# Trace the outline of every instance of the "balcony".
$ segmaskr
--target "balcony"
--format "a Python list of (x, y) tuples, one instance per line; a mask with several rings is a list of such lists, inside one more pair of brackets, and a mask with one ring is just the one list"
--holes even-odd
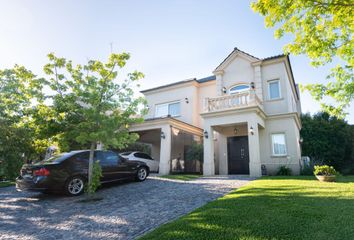
[(226, 110), (237, 109), (245, 108), (255, 106), (257, 106), (263, 109), (262, 102), (258, 97), (255, 92), (254, 90), (249, 90), (244, 92), (213, 98), (206, 98), (205, 100), (205, 104), (204, 113), (217, 112)]

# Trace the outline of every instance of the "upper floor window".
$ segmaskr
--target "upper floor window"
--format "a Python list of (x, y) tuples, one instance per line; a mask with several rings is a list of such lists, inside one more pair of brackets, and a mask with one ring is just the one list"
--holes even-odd
[(180, 115), (180, 102), (171, 102), (173, 103), (160, 104), (156, 105), (155, 110), (155, 117), (162, 117), (170, 115), (171, 116), (175, 117)]
[(272, 134), (272, 151), (273, 155), (278, 156), (282, 156), (287, 154), (286, 146), (285, 135), (284, 133), (279, 133), (275, 134)]
[(250, 86), (246, 84), (239, 84), (241, 85), (234, 86), (229, 89), (229, 94), (234, 94), (242, 92), (247, 91), (250, 89)]
[(273, 81), (269, 81), (268, 84), (269, 94), (269, 98), (270, 100), (277, 99), (281, 98), (280, 91), (280, 81), (278, 80), (271, 80)]

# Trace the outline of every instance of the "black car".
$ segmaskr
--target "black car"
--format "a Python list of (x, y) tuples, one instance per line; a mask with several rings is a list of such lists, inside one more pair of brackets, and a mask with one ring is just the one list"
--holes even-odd
[[(89, 150), (81, 150), (60, 154), (35, 164), (27, 164), (23, 165), (19, 176), (16, 180), (16, 188), (20, 191), (24, 190), (48, 192), (49, 191), (63, 191), (67, 194), (73, 196), (83, 194), (85, 183), (87, 182), (88, 174)], [(104, 183), (127, 179), (134, 179), (138, 181), (144, 181), (149, 174), (149, 168), (144, 162), (136, 161), (129, 161), (113, 151), (95, 151), (94, 160), (99, 160), (102, 170), (102, 175), (101, 182)]]

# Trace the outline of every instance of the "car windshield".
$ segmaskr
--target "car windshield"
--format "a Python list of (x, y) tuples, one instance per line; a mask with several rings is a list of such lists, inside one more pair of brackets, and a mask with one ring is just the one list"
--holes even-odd
[(62, 154), (58, 154), (51, 157), (38, 163), (38, 164), (53, 163), (59, 163), (66, 159), (70, 156), (74, 154), (72, 153), (60, 153)]
[(119, 155), (129, 155), (133, 152), (124, 152)]

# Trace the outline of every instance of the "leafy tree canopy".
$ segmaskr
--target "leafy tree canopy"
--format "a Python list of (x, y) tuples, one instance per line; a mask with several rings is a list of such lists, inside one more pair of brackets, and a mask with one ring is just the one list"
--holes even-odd
[(55, 124), (61, 125), (57, 128), (70, 139), (74, 139), (83, 144), (100, 142), (106, 145), (120, 148), (125, 146), (136, 139), (135, 134), (129, 134), (128, 128), (131, 124), (142, 121), (140, 110), (144, 110), (143, 105), (145, 101), (141, 98), (134, 98), (134, 93), (132, 87), (137, 81), (143, 77), (142, 73), (136, 71), (127, 75), (127, 78), (117, 81), (118, 72), (117, 69), (123, 68), (130, 56), (126, 53), (120, 54), (111, 54), (106, 64), (97, 60), (91, 60), (85, 65), (75, 65), (70, 61), (63, 58), (59, 58), (52, 54), (48, 55), (50, 61), (44, 68), (45, 73), (49, 76), (47, 83), (55, 93), (51, 98), (53, 99), (53, 109), (55, 113)]
[(5, 177), (11, 179), (15, 178), (21, 165), (26, 161), (33, 159), (38, 154), (37, 150), (38, 142), (36, 142), (36, 133), (33, 127), (31, 115), (35, 108), (35, 104), (43, 100), (42, 88), (43, 86), (43, 79), (36, 78), (36, 76), (30, 71), (21, 66), (16, 66), (12, 69), (0, 70), (0, 179)]
[[(308, 90), (317, 101), (321, 101), (322, 108), (329, 113), (338, 117), (343, 117), (346, 115), (345, 110), (354, 98), (354, 43), (353, 39), (354, 25), (354, 20), (353, 16), (354, 8), (354, 4), (353, 0), (258, 0), (251, 4), (252, 9), (265, 17), (265, 23), (266, 27), (275, 27), (275, 37), (280, 38), (287, 34), (293, 35), (293, 41), (286, 45), (283, 50), (287, 53), (300, 54), (306, 54), (311, 60), (312, 66), (320, 66), (336, 60), (340, 63), (336, 67), (332, 68), (328, 76), (329, 82), (325, 84), (314, 83), (301, 87)], [(331, 97), (335, 102), (335, 104), (323, 103), (326, 96)]]
[(91, 147), (90, 162), (90, 170), (92, 174), (92, 167), (93, 151), (99, 141), (108, 147), (123, 148), (137, 139), (137, 135), (129, 133), (129, 125), (143, 121), (142, 116), (145, 112), (145, 99), (134, 96), (133, 86), (138, 85), (138, 80), (142, 78), (143, 74), (137, 71), (130, 73), (118, 80), (118, 72), (123, 68), (130, 57), (126, 52), (120, 54), (111, 54), (107, 62), (91, 60), (84, 65), (74, 64), (69, 60), (57, 57), (53, 54), (48, 55), (49, 63), (44, 66), (45, 78), (38, 78), (30, 71), (23, 67), (17, 65), (11, 69), (0, 70), (0, 177), (14, 178), (18, 174), (18, 170), (25, 161), (40, 160), (39, 155), (44, 153), (47, 147), (53, 144), (57, 144), (65, 151)]
[(302, 149), (302, 155), (310, 157), (313, 163), (321, 165), (323, 164), (327, 164), (332, 166), (343, 173), (354, 173), (354, 127), (343, 120), (337, 118), (329, 115), (328, 113), (320, 112), (312, 116), (309, 114), (303, 114), (301, 117), (302, 122), (301, 137), (303, 138)]
[(145, 102), (143, 98), (138, 98), (134, 97), (134, 92), (132, 88), (144, 75), (140, 72), (136, 71), (127, 74), (127, 77), (118, 81), (118, 70), (123, 68), (130, 57), (126, 52), (120, 54), (111, 54), (106, 63), (96, 60), (90, 60), (84, 65), (74, 65), (72, 61), (57, 57), (53, 54), (48, 54), (49, 62), (43, 69), (49, 77), (46, 84), (56, 93), (50, 97), (53, 101), (52, 111), (54, 112), (52, 122), (50, 129), (56, 129), (66, 140), (74, 140), (81, 144), (90, 146), (89, 177), (89, 187), (92, 183), (93, 152), (96, 148), (96, 143), (102, 143), (106, 146), (118, 148), (123, 148), (137, 140), (138, 135), (129, 132), (129, 125), (143, 121), (142, 116), (145, 110), (144, 106)]

